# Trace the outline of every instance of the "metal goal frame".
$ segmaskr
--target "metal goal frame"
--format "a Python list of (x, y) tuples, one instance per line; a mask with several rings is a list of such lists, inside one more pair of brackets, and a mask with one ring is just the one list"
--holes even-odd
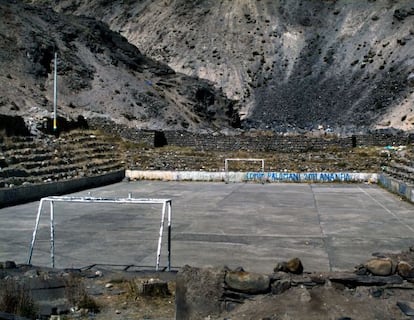
[(225, 161), (225, 182), (228, 183), (230, 178), (229, 169), (228, 163), (231, 161), (237, 161), (256, 162), (261, 162), (262, 181), (263, 184), (264, 182), (264, 174), (265, 166), (264, 159), (252, 158), (226, 158)]
[(165, 217), (167, 216), (168, 228), (168, 261), (167, 270), (171, 272), (171, 239), (172, 217), (172, 199), (154, 199), (132, 198), (130, 193), (128, 198), (118, 198), (86, 197), (68, 197), (50, 196), (41, 199), (39, 205), (34, 229), (28, 255), (27, 264), (31, 264), (32, 257), (43, 206), (44, 203), (49, 202), (50, 204), (50, 249), (51, 267), (55, 268), (55, 244), (54, 203), (59, 202), (91, 203), (103, 203), (126, 204), (162, 204), (162, 209), (158, 243), (155, 269), (159, 272), (162, 242), (162, 238), (164, 230)]

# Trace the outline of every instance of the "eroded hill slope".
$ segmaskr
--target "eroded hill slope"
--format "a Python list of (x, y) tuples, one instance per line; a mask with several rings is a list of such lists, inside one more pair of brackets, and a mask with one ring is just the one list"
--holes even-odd
[[(234, 119), (233, 102), (228, 99), (208, 82), (176, 72), (166, 65), (148, 58), (118, 33), (112, 31), (103, 23), (91, 18), (66, 15), (56, 12), (49, 7), (25, 4), (19, 1), (0, 0), (0, 115), (23, 117), (29, 126), (37, 127), (44, 117), (51, 117), (53, 113), (53, 86), (54, 52), (58, 54), (58, 116), (75, 119), (80, 115), (87, 119), (93, 117), (100, 117), (133, 127), (156, 129), (164, 128), (198, 130), (204, 129), (215, 130), (237, 125), (237, 115)], [(8, 124), (0, 122), (0, 130)]]
[(239, 100), (241, 104), (240, 114), (244, 119), (244, 127), (281, 129), (286, 128), (313, 128), (319, 125), (352, 129), (357, 127), (382, 128), (392, 127), (408, 130), (414, 129), (414, 4), (407, 0), (340, 0), (336, 1), (290, 0), (201, 0), (197, 1), (175, 0), (110, 1), (102, 0), (74, 1), (62, 0), (56, 2), (56, 8), (61, 11), (88, 15), (107, 22), (113, 30), (118, 31), (145, 53), (157, 60), (165, 62), (174, 70), (210, 80), (230, 98)]

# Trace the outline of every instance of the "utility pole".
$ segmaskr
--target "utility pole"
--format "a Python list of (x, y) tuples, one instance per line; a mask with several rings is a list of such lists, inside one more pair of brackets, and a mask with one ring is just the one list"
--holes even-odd
[(54, 111), (53, 118), (53, 130), (56, 131), (57, 129), (57, 52), (55, 52), (54, 55), (54, 98), (53, 113)]

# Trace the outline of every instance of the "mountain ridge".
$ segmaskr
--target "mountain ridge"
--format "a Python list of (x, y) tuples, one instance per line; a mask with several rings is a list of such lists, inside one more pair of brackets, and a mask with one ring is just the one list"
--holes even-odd
[[(33, 132), (47, 118), (53, 117), (53, 74), (54, 52), (58, 54), (58, 117), (75, 119), (80, 116), (86, 118), (102, 118), (137, 129), (153, 129), (220, 130), (237, 125), (237, 115), (234, 111), (235, 102), (227, 98), (207, 81), (198, 79), (176, 72), (166, 65), (145, 56), (118, 33), (112, 31), (103, 23), (89, 17), (79, 17), (57, 13), (49, 6), (38, 6), (10, 0), (0, 0), (0, 9), (2, 17), (0, 23), (0, 69), (0, 113), (9, 116), (23, 117)], [(9, 125), (2, 122), (0, 128)]]
[(409, 131), (414, 129), (413, 93), (414, 61), (412, 50), (414, 43), (414, 9), (409, 1), (368, 0), (362, 1), (312, 1), (308, 0), (278, 1), (253, 0), (219, 1), (150, 0), (109, 2), (103, 0), (75, 1), (61, 0), (54, 6), (58, 11), (92, 16), (107, 23), (113, 30), (119, 32), (146, 54), (155, 59), (166, 63), (174, 70), (209, 80), (225, 92), (228, 98), (238, 100), (244, 128), (272, 129), (277, 131), (289, 128), (313, 129), (319, 126), (356, 130), (361, 129), (395, 128)]

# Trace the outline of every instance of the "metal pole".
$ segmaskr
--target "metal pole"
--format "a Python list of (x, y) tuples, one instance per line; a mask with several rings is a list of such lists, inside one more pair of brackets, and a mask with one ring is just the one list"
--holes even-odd
[(163, 203), (163, 204), (161, 221), (160, 226), (159, 236), (157, 252), (156, 267), (156, 271), (160, 270), (159, 269), (160, 260), (162, 241), (162, 237), (164, 225), (165, 216), (166, 206), (166, 202)]
[(264, 163), (264, 159), (261, 160), (262, 166), (262, 184), (266, 183), (265, 182), (265, 170)]
[(172, 204), (170, 200), (168, 203), (168, 271), (171, 271), (171, 239), (172, 217)]
[(38, 228), (41, 214), (43, 203), (43, 201), (45, 200), (41, 199), (39, 205), (36, 219), (35, 226), (33, 232), (31, 243), (30, 247), (29, 252), (27, 263), (29, 266), (31, 263), (32, 256), (33, 254), (33, 250), (36, 238)]
[(54, 57), (54, 98), (53, 113), (54, 111), (53, 120), (53, 130), (57, 131), (57, 52), (55, 52)]
[(55, 260), (54, 253), (55, 249), (54, 242), (54, 202), (52, 201), (50, 201), (50, 234), (51, 240), (50, 238), (51, 250), (51, 267), (54, 268), (55, 266)]
[(228, 159), (225, 159), (225, 182), (226, 184), (229, 183), (229, 179), (228, 164)]

